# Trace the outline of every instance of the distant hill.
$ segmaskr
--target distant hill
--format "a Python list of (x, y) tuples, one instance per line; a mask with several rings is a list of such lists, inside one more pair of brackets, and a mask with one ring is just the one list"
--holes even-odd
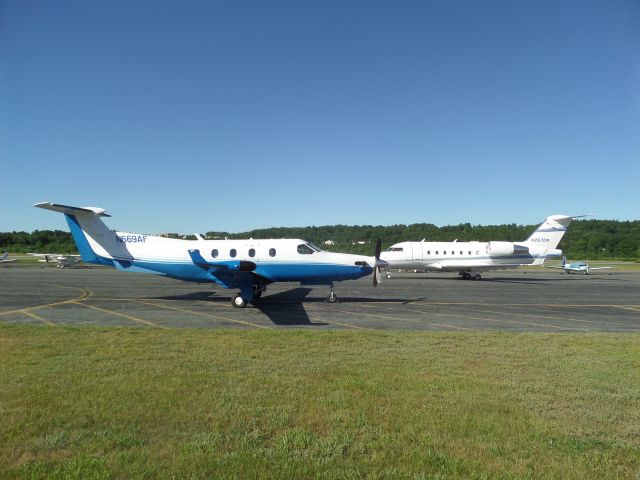
[[(357, 253), (371, 254), (376, 238), (382, 239), (383, 249), (394, 243), (411, 240), (442, 241), (494, 240), (517, 241), (526, 239), (538, 225), (472, 225), (468, 223), (451, 226), (438, 227), (432, 224), (376, 226), (367, 225), (359, 226), (340, 225), (297, 227), (277, 227), (234, 233), (212, 231), (207, 233), (207, 238), (301, 238), (317, 244), (326, 250)], [(568, 257), (575, 259), (613, 259), (630, 260), (640, 258), (640, 221), (585, 220), (572, 223), (559, 246)], [(34, 251), (61, 253), (75, 253), (76, 249), (70, 234), (63, 231), (37, 230), (31, 233), (23, 232), (0, 232), (0, 250), (6, 249), (13, 253), (24, 253)]]

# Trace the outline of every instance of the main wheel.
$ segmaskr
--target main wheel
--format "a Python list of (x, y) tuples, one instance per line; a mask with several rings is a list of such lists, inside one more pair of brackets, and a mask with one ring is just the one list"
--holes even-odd
[(471, 274), (468, 272), (464, 272), (463, 275), (462, 274), (464, 280), (470, 280), (471, 278)]
[(231, 301), (234, 308), (243, 308), (245, 307), (247, 303), (240, 295), (241, 294), (236, 294), (233, 298), (232, 296), (232, 301)]
[(476, 273), (476, 274), (472, 276), (473, 280), (481, 280), (481, 278), (482, 278), (480, 274)]

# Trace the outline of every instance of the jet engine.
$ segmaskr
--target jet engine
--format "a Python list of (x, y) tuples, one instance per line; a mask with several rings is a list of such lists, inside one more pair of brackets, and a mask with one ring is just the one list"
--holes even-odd
[(530, 252), (528, 247), (510, 242), (492, 241), (487, 244), (486, 250), (487, 254), (493, 257), (509, 256), (521, 254), (526, 254)]

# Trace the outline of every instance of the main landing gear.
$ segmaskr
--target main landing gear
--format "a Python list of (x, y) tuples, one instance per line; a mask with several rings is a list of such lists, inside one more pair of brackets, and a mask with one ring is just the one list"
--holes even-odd
[(255, 285), (251, 287), (251, 291), (245, 288), (241, 289), (241, 292), (233, 296), (231, 300), (231, 303), (234, 308), (244, 308), (250, 302), (255, 299), (260, 298), (267, 288), (266, 285)]
[(247, 301), (243, 299), (241, 295), (237, 294), (232, 297), (232, 298), (231, 302), (233, 307), (236, 308), (242, 308), (246, 307), (247, 303)]
[(465, 280), (481, 280), (482, 276), (478, 273), (473, 274), (473, 273), (467, 271), (463, 271), (458, 274)]

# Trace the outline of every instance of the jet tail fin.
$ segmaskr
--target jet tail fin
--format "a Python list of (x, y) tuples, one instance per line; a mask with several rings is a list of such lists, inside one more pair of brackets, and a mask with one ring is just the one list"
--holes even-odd
[(542, 253), (556, 249), (560, 241), (564, 235), (569, 225), (576, 217), (564, 215), (550, 215), (532, 234), (524, 243), (532, 251), (536, 251)]
[(115, 233), (109, 229), (99, 217), (110, 217), (103, 208), (93, 207), (78, 207), (46, 202), (34, 204), (34, 206), (64, 214), (77, 248), (83, 261), (89, 263), (94, 263), (113, 266), (112, 258), (132, 258), (124, 248), (118, 245)]

